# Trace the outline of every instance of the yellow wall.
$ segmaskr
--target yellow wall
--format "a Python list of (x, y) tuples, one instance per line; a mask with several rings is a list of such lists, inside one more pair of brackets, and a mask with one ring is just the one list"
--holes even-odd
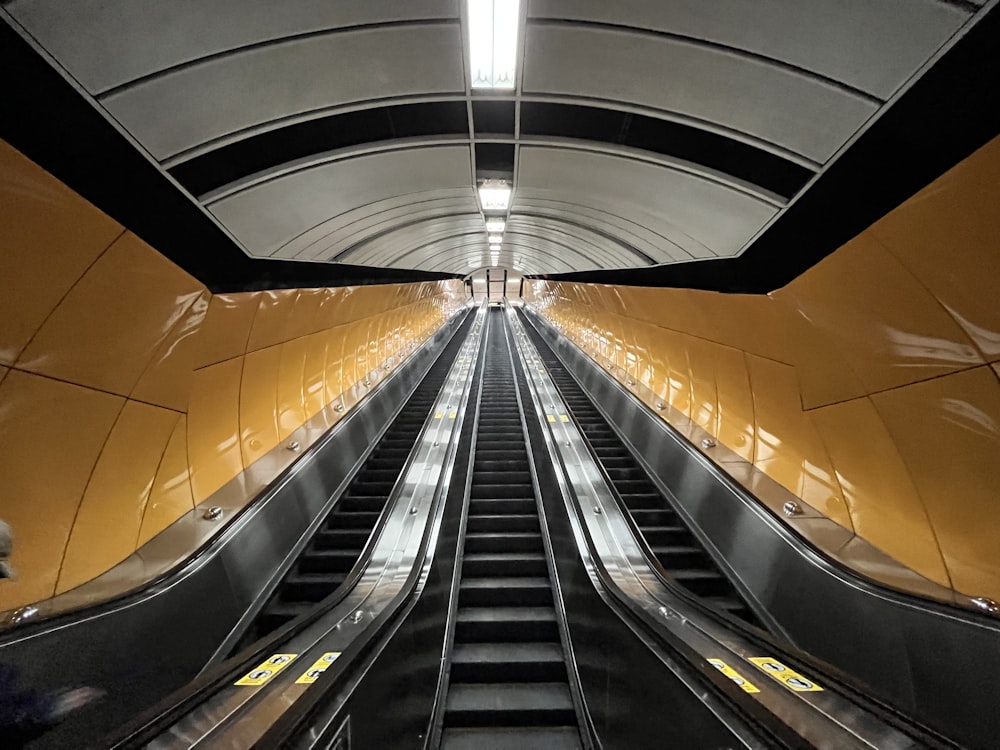
[(614, 361), (653, 393), (648, 400), (667, 402), (734, 451), (831, 518), (930, 579), (968, 595), (1000, 598), (1000, 307), (1000, 142), (997, 138), (790, 284), (766, 296), (730, 295), (690, 290), (634, 288), (535, 281), (526, 283), (526, 300), (600, 362)]
[(66, 591), (107, 570), (234, 477), (388, 359), (393, 365), (434, 332), (464, 299), (460, 282), (290, 290), (217, 295), (4, 143), (0, 143), (0, 516), (14, 527), (16, 582), (0, 582), (0, 611)]

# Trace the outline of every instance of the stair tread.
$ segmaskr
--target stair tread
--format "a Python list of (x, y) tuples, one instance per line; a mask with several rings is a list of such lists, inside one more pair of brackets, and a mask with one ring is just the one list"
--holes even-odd
[(568, 685), (564, 683), (468, 683), (470, 684), (452, 684), (448, 692), (446, 711), (494, 711), (501, 712), (514, 711), (573, 710), (573, 704)]
[(582, 747), (576, 727), (488, 727), (486, 728), (448, 728), (443, 732), (441, 747), (450, 750), (578, 750)]
[(477, 622), (535, 622), (544, 621), (553, 622), (557, 620), (554, 608), (550, 607), (526, 606), (510, 606), (480, 607), (460, 607), (457, 613), (457, 621), (466, 623)]
[(557, 643), (545, 642), (498, 642), (496, 643), (468, 643), (456, 644), (452, 656), (453, 663), (481, 663), (485, 662), (500, 663), (539, 662), (554, 662), (563, 663), (564, 657), (561, 646)]
[(463, 578), (460, 584), (462, 589), (525, 588), (550, 588), (550, 581), (545, 577), (527, 576), (520, 577), (512, 576), (499, 576), (495, 577), (481, 577)]

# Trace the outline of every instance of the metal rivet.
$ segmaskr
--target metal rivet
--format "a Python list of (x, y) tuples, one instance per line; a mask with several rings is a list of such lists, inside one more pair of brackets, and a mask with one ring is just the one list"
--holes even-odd
[(204, 511), (203, 518), (207, 520), (214, 521), (220, 520), (223, 516), (224, 512), (222, 508), (218, 506), (212, 506)]
[(601, 514), (602, 510), (600, 506), (594, 506), (593, 510), (595, 514)]
[(627, 383), (630, 387), (631, 386), (635, 385), (635, 381), (633, 379), (629, 378), (628, 380), (627, 378)]
[(985, 597), (976, 597), (971, 599), (972, 604), (982, 612), (992, 615), (1000, 614), (1000, 606), (992, 599)]
[(353, 613), (350, 618), (353, 623), (359, 623), (364, 617), (364, 613), (361, 609)]
[(363, 385), (366, 387), (370, 387), (370, 381), (366, 379), (366, 380), (363, 381)]
[(786, 516), (792, 516), (801, 514), (802, 512), (801, 506), (797, 502), (791, 501), (786, 501), (783, 506), (783, 511)]
[(663, 402), (657, 402), (655, 405), (656, 409), (660, 410), (664, 410), (665, 406)]
[(418, 510), (419, 509), (415, 506), (411, 507), (409, 512), (412, 516), (413, 515), (417, 514)]
[(701, 445), (703, 449), (710, 449), (716, 447), (717, 444), (715, 440), (711, 438), (703, 438), (701, 441)]
[(440, 442), (439, 441), (435, 441), (433, 444), (434, 447), (438, 447), (440, 444)]
[(6, 625), (16, 625), (26, 621), (34, 617), (39, 611), (38, 607), (31, 605), (29, 605), (13, 610), (6, 620)]
[(336, 412), (343, 412), (344, 410), (344, 405), (339, 403), (334, 407)]
[(301, 446), (299, 442), (293, 440), (286, 444), (286, 449), (293, 452), (298, 452), (301, 450)]

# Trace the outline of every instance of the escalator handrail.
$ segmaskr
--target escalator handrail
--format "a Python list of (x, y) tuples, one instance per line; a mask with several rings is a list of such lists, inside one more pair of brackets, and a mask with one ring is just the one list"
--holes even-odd
[[(394, 502), (402, 488), (402, 481), (412, 464), (415, 451), (411, 451), (406, 460), (370, 535), (357, 561), (346, 575), (343, 583), (306, 613), (289, 621), (202, 674), (117, 730), (105, 740), (110, 748), (134, 747), (146, 742), (215, 693), (220, 687), (231, 683), (247, 671), (247, 664), (257, 663), (265, 656), (280, 650), (280, 645), (306, 629), (349, 596), (370, 562), (374, 550), (384, 530)], [(266, 601), (283, 579), (284, 574), (275, 576), (275, 586), (261, 594), (259, 600)], [(370, 450), (358, 461), (350, 475), (355, 476), (379, 441), (375, 441)], [(339, 503), (351, 483), (347, 479), (343, 484), (337, 500), (330, 507), (330, 511)], [(473, 319), (467, 318), (457, 326), (453, 336), (459, 335), (465, 322)], [(431, 408), (422, 429), (426, 427), (434, 413)], [(301, 548), (308, 544), (312, 535), (306, 533)], [(288, 570), (298, 557), (293, 553)], [(386, 429), (391, 425), (394, 417), (387, 420)]]

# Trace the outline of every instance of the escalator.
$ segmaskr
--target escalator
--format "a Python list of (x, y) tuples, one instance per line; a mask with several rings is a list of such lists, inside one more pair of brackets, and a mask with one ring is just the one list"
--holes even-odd
[(761, 623), (746, 602), (672, 506), (669, 499), (655, 485), (611, 426), (533, 326), (525, 321), (525, 329), (590, 446), (656, 559), (673, 580), (709, 605), (759, 627)]
[(358, 561), (381, 515), (394, 486), (402, 471), (457, 354), (465, 340), (474, 318), (470, 315), (406, 402), (355, 476), (342, 496), (318, 529), (241, 639), (241, 646), (253, 642), (308, 611), (338, 588)]
[(475, 445), (467, 521), (458, 582), (458, 602), (449, 665), (449, 680), (443, 711), (441, 741), (442, 748), (580, 748), (581, 740), (551, 581), (502, 312), (492, 309)]

